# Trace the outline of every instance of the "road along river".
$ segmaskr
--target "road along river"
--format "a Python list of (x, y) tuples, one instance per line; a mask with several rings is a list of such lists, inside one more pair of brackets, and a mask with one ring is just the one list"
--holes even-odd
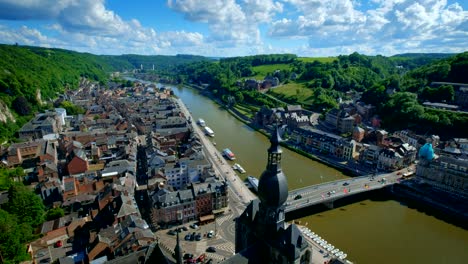
[[(334, 245), (348, 254), (348, 258), (356, 263), (466, 263), (468, 256), (468, 231), (438, 219), (433, 216), (409, 207), (393, 200), (364, 200), (364, 201), (312, 215), (300, 219), (302, 223)], [(267, 157), (267, 150), (270, 144), (267, 138), (239, 121), (217, 104), (190, 88), (172, 87), (175, 93), (189, 109), (195, 121), (199, 118), (203, 118), (208, 126), (213, 129), (216, 137), (208, 139), (215, 142), (219, 155), (226, 146), (236, 154), (236, 161), (248, 172), (239, 176), (244, 180), (249, 174), (258, 177), (265, 169)], [(289, 190), (295, 189), (313, 184), (347, 178), (347, 176), (332, 168), (306, 158), (283, 148), (282, 166), (288, 181)], [(231, 165), (232, 161), (223, 161)], [(338, 191), (343, 186), (336, 186)]]

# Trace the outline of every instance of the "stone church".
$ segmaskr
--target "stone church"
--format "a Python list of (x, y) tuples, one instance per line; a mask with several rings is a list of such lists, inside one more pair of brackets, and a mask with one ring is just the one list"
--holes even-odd
[(271, 145), (268, 151), (268, 159), (266, 169), (262, 174), (259, 181), (258, 194), (258, 199), (251, 201), (244, 212), (236, 219), (236, 237), (235, 246), (236, 254), (221, 263), (234, 263), (238, 264), (245, 263), (259, 263), (284, 264), (290, 263), (299, 264), (312, 263), (312, 249), (306, 241), (298, 227), (294, 224), (289, 225), (285, 223), (285, 205), (288, 195), (288, 187), (286, 178), (281, 168), (281, 160), (282, 150), (280, 146), (281, 138), (277, 127), (270, 140)]

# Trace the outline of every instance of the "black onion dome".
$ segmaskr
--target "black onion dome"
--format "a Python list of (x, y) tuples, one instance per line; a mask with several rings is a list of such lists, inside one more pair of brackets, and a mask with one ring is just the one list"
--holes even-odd
[(281, 155), (282, 151), (280, 146), (281, 138), (279, 134), (279, 130), (277, 126), (270, 140), (271, 144), (270, 148), (268, 150), (268, 163), (266, 169), (262, 174), (259, 181), (258, 196), (262, 203), (277, 207), (282, 205), (287, 200), (288, 194), (288, 189), (286, 177), (281, 169)]
[(258, 191), (258, 196), (262, 203), (266, 203), (270, 206), (278, 207), (282, 205), (286, 202), (288, 195), (288, 189), (287, 182), (286, 178), (284, 174), (281, 170), (278, 172), (274, 172), (267, 170), (265, 170), (260, 177)]

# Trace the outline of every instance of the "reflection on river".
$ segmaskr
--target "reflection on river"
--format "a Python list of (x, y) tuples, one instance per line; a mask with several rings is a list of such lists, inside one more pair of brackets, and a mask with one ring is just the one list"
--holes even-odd
[[(334, 209), (300, 219), (302, 223), (348, 254), (348, 258), (356, 263), (466, 263), (468, 258), (468, 231), (406, 206), (392, 200), (388, 201), (376, 201), (366, 200), (361, 202)], [(259, 176), (265, 168), (267, 156), (266, 152), (269, 145), (268, 139), (237, 120), (223, 109), (209, 99), (199, 95), (197, 91), (187, 88), (173, 87), (175, 94), (182, 99), (192, 113), (194, 119), (203, 118), (209, 127), (213, 129), (216, 135), (213, 140), (219, 150), (228, 147), (235, 153), (237, 158), (236, 162), (242, 165), (248, 173), (239, 176), (244, 178), (248, 175)], [(283, 169), (288, 179), (289, 190), (321, 182), (322, 176), (324, 182), (348, 177), (338, 171), (287, 150), (283, 149)]]

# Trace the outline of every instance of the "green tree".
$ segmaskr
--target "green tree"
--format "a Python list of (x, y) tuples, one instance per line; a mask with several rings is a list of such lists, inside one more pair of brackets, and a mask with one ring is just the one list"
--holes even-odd
[(12, 106), (13, 108), (18, 114), (23, 115), (29, 115), (31, 111), (31, 107), (28, 101), (25, 97), (21, 96), (19, 96), (15, 98), (16, 99), (12, 102)]
[(54, 220), (64, 216), (64, 214), (65, 214), (63, 209), (59, 207), (55, 207), (48, 210), (45, 217), (47, 221)]
[(17, 218), (13, 215), (9, 214), (7, 211), (0, 209), (0, 250), (3, 258), (7, 261), (11, 261), (15, 262), (21, 260), (24, 256), (25, 249), (21, 242), (21, 233), (19, 230), (17, 223)]
[(37, 226), (43, 222), (44, 218), (44, 206), (40, 197), (35, 194), (30, 190), (24, 186), (16, 185), (12, 185), (8, 191), (9, 199), (8, 203), (6, 205), (6, 211), (17, 216), (19, 223), (26, 223), (32, 226)]

